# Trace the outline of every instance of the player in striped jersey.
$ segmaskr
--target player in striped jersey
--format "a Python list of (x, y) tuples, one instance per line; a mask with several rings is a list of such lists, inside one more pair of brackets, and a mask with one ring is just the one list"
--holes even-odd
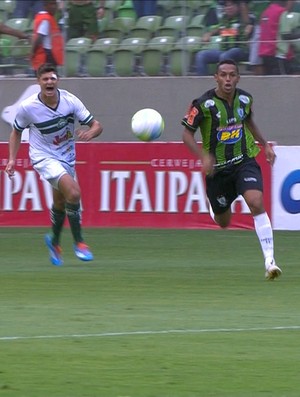
[[(47, 180), (53, 187), (53, 205), (50, 212), (52, 225), (52, 235), (45, 235), (45, 241), (48, 248), (52, 264), (59, 266), (63, 264), (62, 253), (60, 245), (60, 238), (66, 215), (68, 218), (74, 241), (74, 251), (76, 256), (83, 261), (89, 261), (93, 259), (93, 255), (82, 237), (80, 201), (81, 197), (80, 187), (75, 177), (75, 162), (76, 158), (75, 147), (75, 133), (80, 141), (89, 141), (102, 133), (102, 126), (91, 114), (79, 98), (65, 90), (58, 89), (58, 77), (56, 69), (53, 65), (45, 64), (40, 66), (37, 72), (37, 79), (40, 86), (40, 92), (24, 100), (20, 105), (16, 115), (9, 142), (9, 159), (6, 169), (9, 178), (14, 176), (16, 156), (21, 142), (21, 132), (29, 126), (29, 155), (34, 168), (40, 175), (41, 179)], [(80, 122), (83, 127), (75, 131), (75, 120)]]
[[(203, 170), (206, 174), (206, 189), (211, 208), (211, 214), (214, 220), (220, 227), (225, 228), (229, 226), (232, 214), (231, 205), (238, 195), (243, 196), (253, 216), (255, 229), (261, 245), (265, 261), (266, 278), (272, 280), (281, 275), (281, 269), (275, 264), (274, 255), (273, 232), (270, 220), (265, 210), (263, 200), (263, 183), (261, 170), (255, 158), (259, 152), (259, 148), (254, 141), (258, 141), (264, 148), (267, 161), (273, 166), (276, 157), (273, 149), (263, 137), (252, 116), (252, 106), (253, 100), (252, 95), (236, 87), (240, 78), (237, 64), (231, 60), (224, 60), (218, 64), (215, 76), (217, 87), (206, 92), (199, 98), (193, 101), (186, 116), (182, 120), (182, 124), (185, 128), (183, 134), (183, 140), (187, 147), (203, 162)], [(199, 126), (203, 142), (201, 150), (194, 136)]]

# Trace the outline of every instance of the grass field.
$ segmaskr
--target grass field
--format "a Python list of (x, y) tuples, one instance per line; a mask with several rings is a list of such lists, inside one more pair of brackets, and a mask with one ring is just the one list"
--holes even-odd
[(85, 236), (95, 255), (95, 262), (87, 263), (79, 262), (73, 254), (69, 229), (64, 231), (63, 242), (65, 265), (57, 268), (50, 264), (43, 240), (46, 229), (2, 228), (0, 232), (1, 259), (0, 268), (0, 397), (263, 397), (299, 397), (300, 349), (300, 307), (299, 232), (275, 232), (275, 246), (277, 262), (283, 269), (283, 277), (273, 282), (265, 281), (262, 254), (254, 231), (86, 229)]

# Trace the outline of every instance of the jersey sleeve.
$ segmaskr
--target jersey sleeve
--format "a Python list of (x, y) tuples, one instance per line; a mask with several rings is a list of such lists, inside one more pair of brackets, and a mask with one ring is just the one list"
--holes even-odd
[(86, 125), (90, 123), (93, 119), (94, 118), (93, 116), (85, 106), (80, 99), (75, 96), (72, 96), (72, 98), (74, 106), (74, 112), (75, 116), (81, 125)]
[(187, 113), (184, 117), (181, 122), (181, 124), (189, 130), (193, 132), (195, 132), (199, 126), (202, 119), (203, 115), (201, 108), (197, 100), (194, 100), (190, 106)]
[(28, 114), (25, 108), (21, 104), (17, 111), (13, 125), (13, 128), (19, 132), (21, 133), (24, 129), (28, 127), (30, 123), (30, 121), (28, 117)]

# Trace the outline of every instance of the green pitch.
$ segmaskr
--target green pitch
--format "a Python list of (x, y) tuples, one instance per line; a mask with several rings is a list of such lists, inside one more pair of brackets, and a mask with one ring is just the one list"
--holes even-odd
[(273, 282), (265, 281), (261, 251), (254, 231), (86, 229), (85, 236), (92, 249), (96, 259), (90, 263), (81, 262), (73, 255), (69, 230), (64, 230), (63, 243), (65, 265), (57, 268), (51, 265), (43, 241), (45, 229), (1, 228), (0, 233), (0, 397), (245, 397), (299, 397), (300, 349), (300, 303), (299, 232), (275, 232), (276, 259), (283, 271), (282, 278)]

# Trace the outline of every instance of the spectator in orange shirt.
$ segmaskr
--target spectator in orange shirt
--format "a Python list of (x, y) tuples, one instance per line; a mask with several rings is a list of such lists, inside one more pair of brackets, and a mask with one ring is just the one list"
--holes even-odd
[(63, 65), (64, 61), (64, 45), (63, 36), (56, 20), (55, 16), (57, 9), (57, 4), (56, 0), (44, 0), (44, 5), (45, 11), (38, 12), (34, 19), (33, 38), (31, 54), (31, 58), (32, 68), (36, 71), (42, 64), (46, 63), (54, 65), (54, 66)]

